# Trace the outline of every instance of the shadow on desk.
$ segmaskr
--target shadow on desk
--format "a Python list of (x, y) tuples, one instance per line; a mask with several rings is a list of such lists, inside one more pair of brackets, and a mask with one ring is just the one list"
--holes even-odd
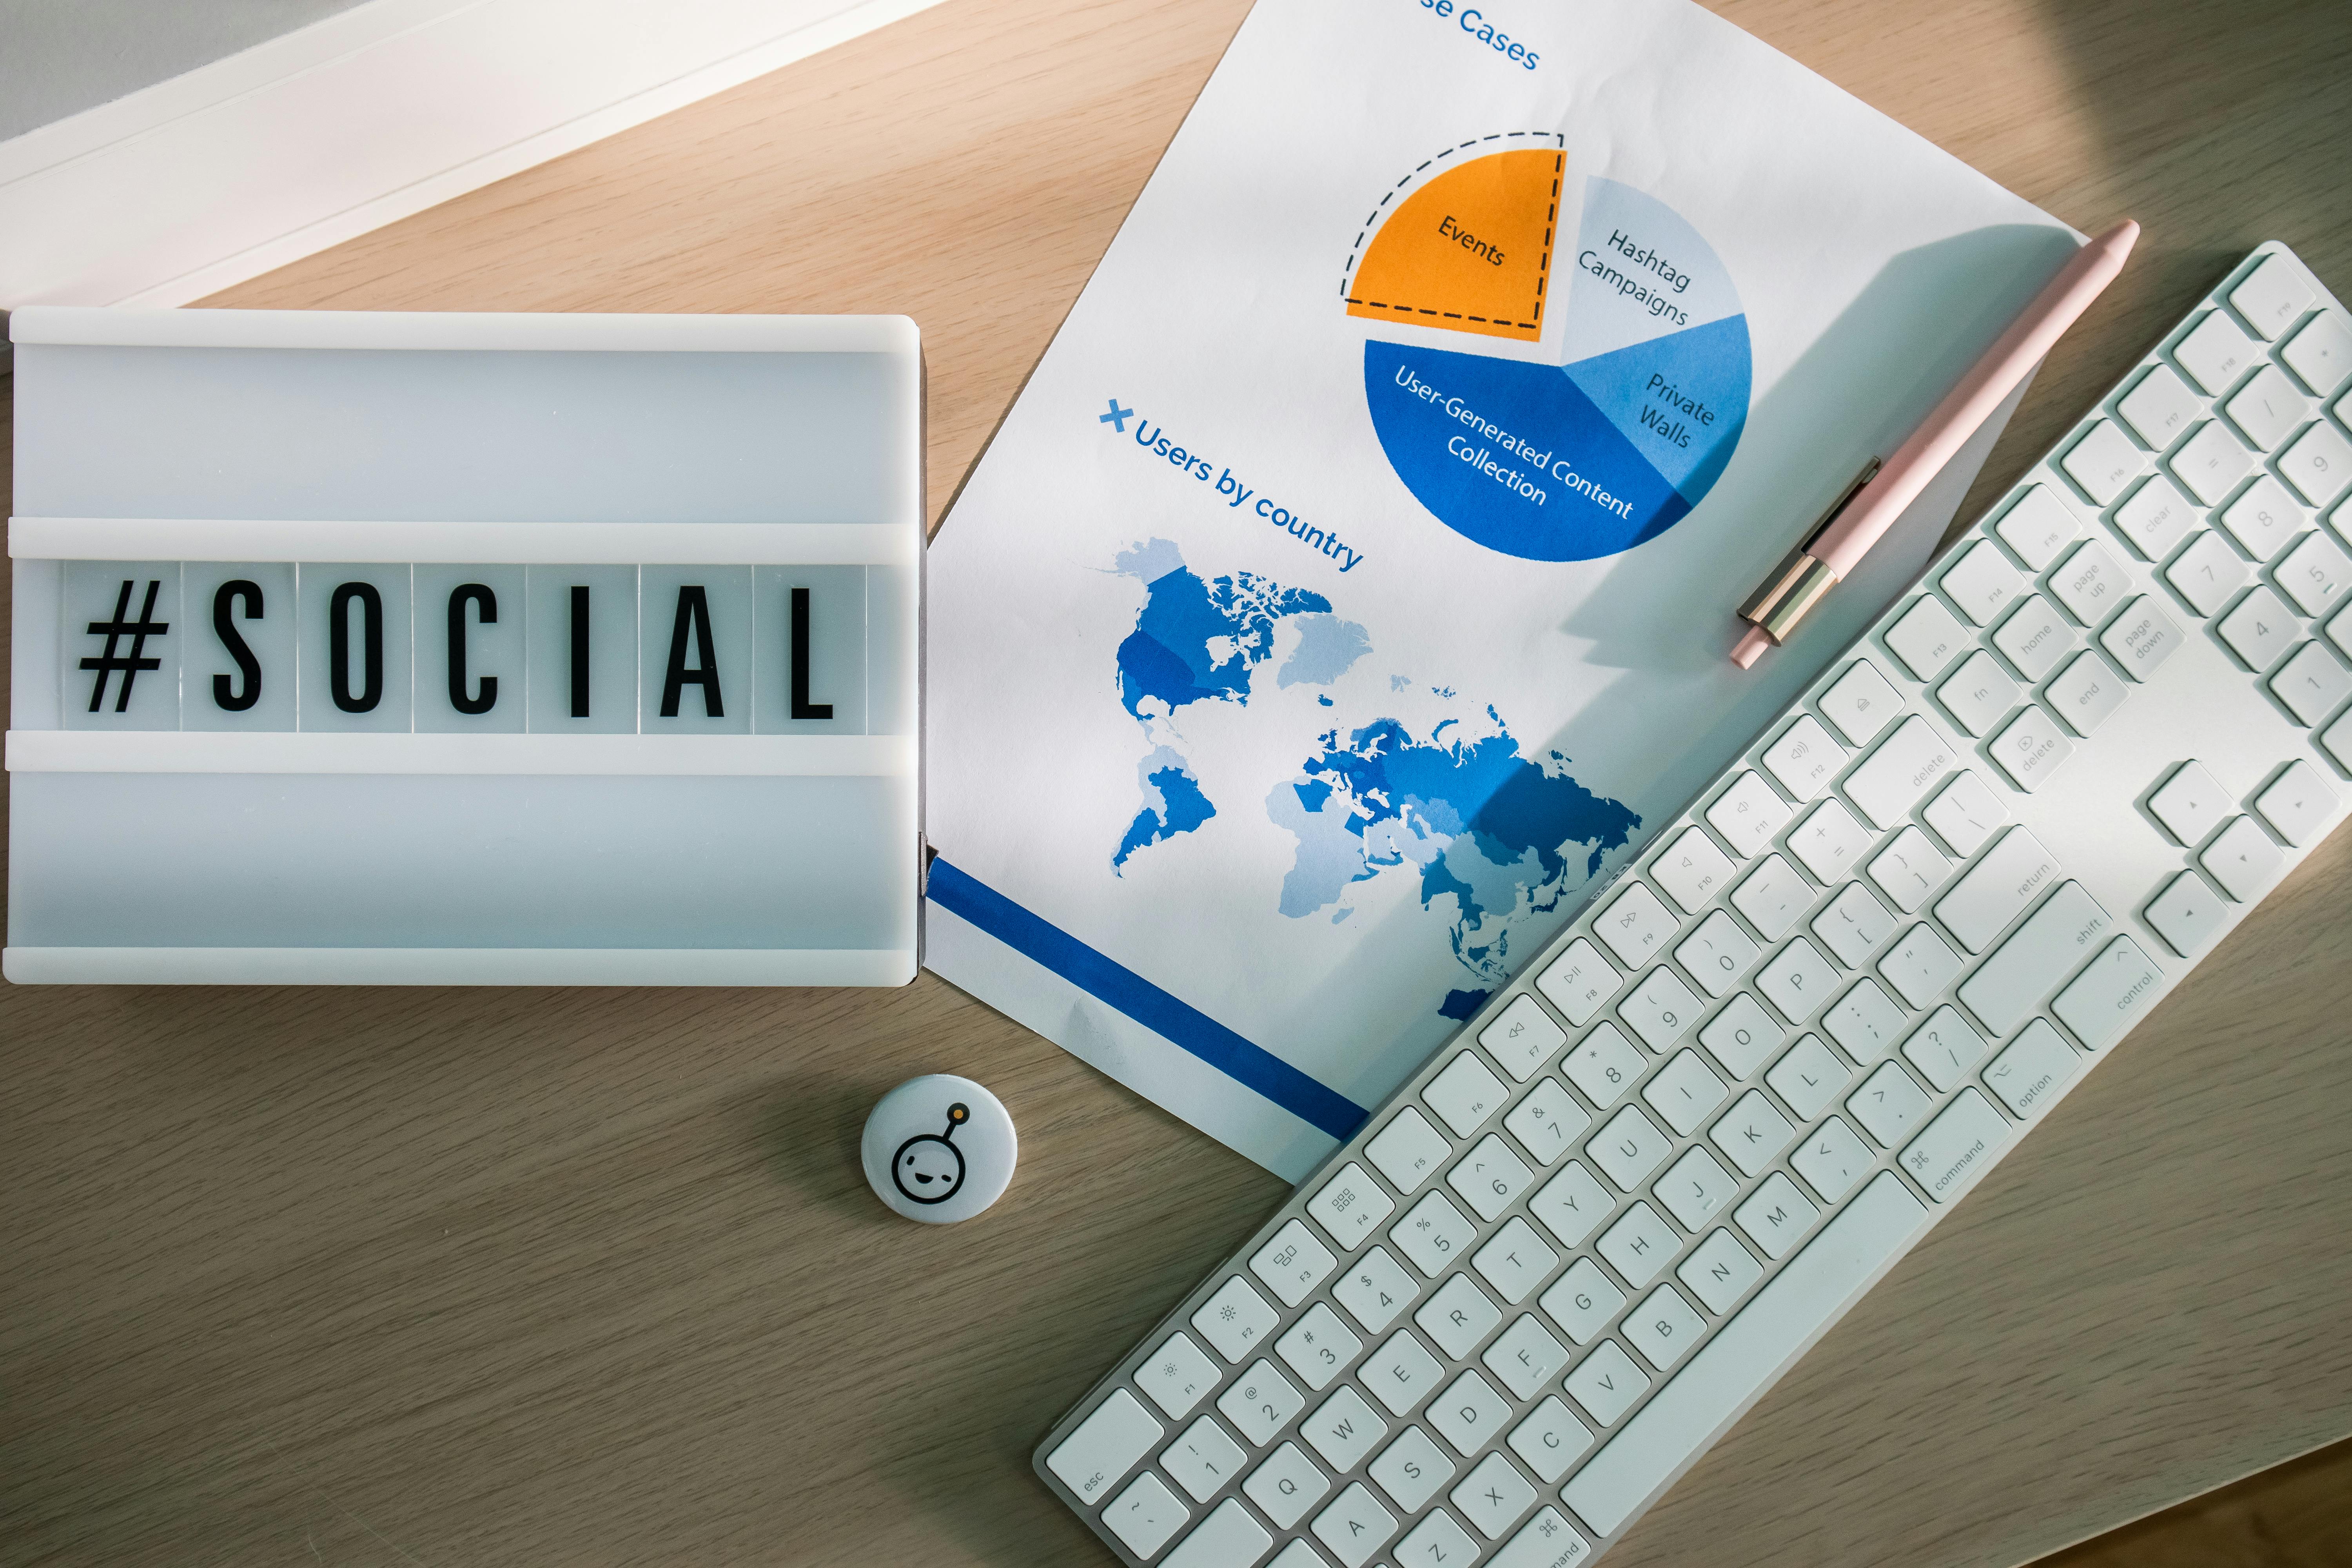
[(2352, 1562), (2352, 1440), (2315, 1452), (2046, 1558), (2032, 1568), (2338, 1568)]

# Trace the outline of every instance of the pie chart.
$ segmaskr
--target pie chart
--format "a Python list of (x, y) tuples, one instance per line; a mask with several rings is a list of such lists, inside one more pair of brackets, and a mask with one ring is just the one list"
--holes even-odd
[(1559, 562), (1597, 559), (1627, 551), (1671, 528), (1702, 500), (1731, 459), (1748, 415), (1752, 365), (1746, 320), (1727, 271), (1698, 232), (1663, 202), (1617, 179), (1577, 173), (1558, 136), (1511, 132), (1463, 143), (1405, 177), (1368, 220), (1341, 286), (1348, 315), (1374, 323), (1363, 349), (1367, 405), (1384, 453), (1400, 479), (1423, 507), (1463, 537), (1515, 558)]

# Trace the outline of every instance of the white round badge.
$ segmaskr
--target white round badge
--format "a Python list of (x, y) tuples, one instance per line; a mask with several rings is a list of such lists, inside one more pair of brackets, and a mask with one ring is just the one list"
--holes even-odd
[(887, 1206), (907, 1218), (929, 1224), (952, 1224), (977, 1215), (993, 1204), (1008, 1185), (1016, 1163), (1017, 1141), (1011, 1117), (995, 1096), (979, 1083), (955, 1075), (935, 1074), (912, 1079), (887, 1093), (869, 1114), (862, 1136), (862, 1163), (868, 1184)]

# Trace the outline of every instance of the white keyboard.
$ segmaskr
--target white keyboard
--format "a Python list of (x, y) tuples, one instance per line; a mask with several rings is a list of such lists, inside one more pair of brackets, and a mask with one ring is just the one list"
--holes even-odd
[(2343, 817), (2352, 789), (2351, 575), (2352, 319), (2289, 250), (2258, 248), (1675, 823), (1634, 868), (1530, 963), (1044, 1439), (1036, 1471), (1127, 1563), (1175, 1568), (1567, 1567), (1609, 1546)]

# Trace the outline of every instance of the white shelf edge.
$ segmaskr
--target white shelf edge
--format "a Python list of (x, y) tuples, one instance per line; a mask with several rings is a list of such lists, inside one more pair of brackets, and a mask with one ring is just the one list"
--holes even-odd
[(703, 0), (683, 6), (655, 0), (372, 0), (349, 11), (0, 144), (0, 309), (39, 303), (180, 306), (925, 10), (937, 0)]
[(11, 947), (0, 954), (0, 973), (12, 984), (377, 984), (900, 986), (915, 978), (918, 953), (914, 948), (863, 950), (658, 949)]
[(920, 332), (912, 319), (899, 314), (633, 314), (597, 312), (263, 310), (56, 305), (20, 306), (7, 318), (11, 343), (72, 346), (409, 351), (719, 353), (846, 353), (918, 355)]
[(913, 777), (917, 768), (917, 741), (910, 735), (506, 734), (57, 730), (9, 730), (5, 737), (5, 768), (8, 773), (125, 773), (495, 774), (650, 776)]
[(11, 517), (8, 527), (8, 555), (16, 560), (195, 561), (590, 565), (914, 565), (919, 557), (921, 535), (916, 522), (764, 523), (226, 520)]

